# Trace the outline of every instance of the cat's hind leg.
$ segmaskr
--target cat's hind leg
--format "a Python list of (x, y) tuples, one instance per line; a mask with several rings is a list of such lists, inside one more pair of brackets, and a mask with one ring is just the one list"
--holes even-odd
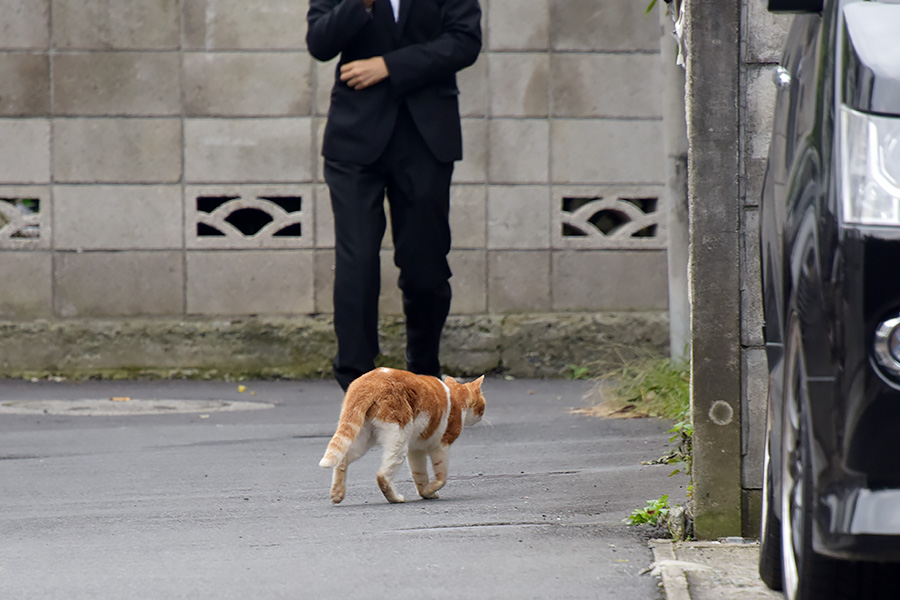
[(382, 447), (382, 459), (381, 466), (377, 474), (377, 482), (386, 499), (392, 503), (403, 503), (406, 499), (394, 488), (393, 479), (397, 472), (407, 459), (408, 447), (410, 432), (409, 427), (403, 428), (394, 423), (383, 423), (377, 429), (378, 442)]
[(346, 491), (346, 477), (348, 466), (360, 458), (370, 449), (374, 442), (374, 438), (371, 434), (371, 428), (366, 424), (360, 431), (347, 451), (345, 455), (334, 468), (333, 472), (330, 496), (333, 503), (338, 504), (344, 499)]
[(409, 467), (418, 492), (421, 497), (426, 498), (425, 494), (425, 490), (429, 482), (427, 462), (428, 457), (425, 451), (409, 449), (408, 457)]
[(447, 478), (449, 462), (449, 446), (443, 445), (438, 448), (430, 452), (430, 456), (435, 476), (435, 479), (425, 487), (424, 492), (420, 492), (423, 498), (434, 499), (438, 498), (437, 492), (445, 485)]
[(348, 465), (346, 455), (333, 469), (331, 490), (330, 491), (330, 496), (333, 503), (336, 504), (340, 503), (344, 498), (346, 491), (346, 474)]

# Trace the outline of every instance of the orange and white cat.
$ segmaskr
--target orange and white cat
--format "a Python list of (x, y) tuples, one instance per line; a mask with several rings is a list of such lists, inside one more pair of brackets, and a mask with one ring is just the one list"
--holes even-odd
[[(376, 444), (382, 446), (382, 460), (377, 476), (378, 485), (389, 502), (400, 503), (406, 500), (395, 488), (393, 480), (398, 470), (408, 458), (411, 474), (421, 498), (434, 499), (447, 481), (449, 447), (460, 435), (463, 425), (473, 425), (481, 420), (486, 405), (481, 389), (484, 377), (463, 385), (449, 377), (445, 381), (429, 376), (423, 376), (400, 370), (378, 368), (358, 378), (349, 386), (344, 399), (337, 429), (328, 446), (319, 466), (333, 469), (331, 501), (339, 504), (345, 496), (347, 467)], [(427, 458), (432, 462), (435, 480), (429, 481)]]

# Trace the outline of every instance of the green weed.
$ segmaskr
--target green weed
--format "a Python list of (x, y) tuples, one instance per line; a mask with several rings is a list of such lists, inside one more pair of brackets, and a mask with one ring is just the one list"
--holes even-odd
[(573, 380), (582, 380), (591, 378), (591, 373), (588, 367), (571, 364), (565, 366), (565, 378)]
[(648, 500), (645, 507), (633, 511), (630, 516), (622, 521), (631, 525), (649, 524), (655, 526), (660, 525), (664, 525), (670, 510), (668, 503), (668, 495), (664, 495), (654, 500)]
[(617, 370), (604, 374), (600, 379), (611, 381), (613, 385), (611, 392), (606, 394), (611, 397), (609, 401), (622, 405), (631, 405), (630, 409), (641, 415), (670, 419), (676, 421), (690, 421), (690, 373), (687, 367), (674, 364), (670, 359), (657, 357), (643, 357), (627, 361)]

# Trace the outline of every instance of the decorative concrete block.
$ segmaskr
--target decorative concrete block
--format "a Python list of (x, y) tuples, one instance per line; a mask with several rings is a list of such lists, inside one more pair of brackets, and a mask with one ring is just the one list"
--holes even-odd
[(545, 117), (549, 114), (550, 98), (549, 82), (550, 78), (550, 59), (547, 54), (525, 53), (506, 54), (495, 53), (490, 55), (490, 89), (494, 91), (490, 98), (491, 115), (495, 117)]
[(4, 15), (0, 21), (0, 49), (48, 49), (50, 40), (50, 0), (0, 0), (0, 14)]
[(0, 182), (7, 184), (49, 183), (50, 179), (50, 121), (45, 119), (0, 119), (0, 154), (3, 158), (0, 162)]
[(476, 249), (485, 247), (487, 235), (487, 191), (484, 185), (455, 185), (451, 187), (450, 212), (450, 220), (453, 248), (459, 248)]
[(547, 120), (527, 119), (495, 119), (490, 122), (490, 182), (495, 183), (546, 183), (549, 179), (549, 144), (550, 126)]
[(470, 119), (462, 119), (463, 153), (463, 159), (455, 164), (453, 179), (454, 183), (482, 183), (486, 181), (487, 175), (488, 153), (488, 122), (483, 119)]
[(550, 247), (550, 188), (545, 186), (491, 186), (488, 191), (488, 228), (488, 249), (546, 249)]
[(125, 250), (180, 249), (182, 245), (182, 203), (180, 186), (108, 186), (56, 186), (54, 193), (55, 248), (65, 250)]
[(493, 51), (526, 50), (545, 50), (549, 48), (550, 38), (548, 19), (548, 0), (492, 0), (487, 17), (483, 23), (490, 32), (489, 48)]
[(632, 51), (655, 52), (659, 50), (660, 29), (658, 15), (653, 11), (646, 15), (647, 3), (631, 0), (626, 1), (608, 0), (600, 2), (596, 0), (550, 0), (550, 34), (552, 49), (557, 50), (594, 51)]
[(57, 252), (54, 269), (55, 287), (55, 310), (58, 317), (68, 318), (180, 315), (184, 313), (184, 258), (181, 252), (168, 251), (164, 252)]
[(307, 0), (261, 0), (253, 3), (242, 0), (184, 0), (184, 32), (185, 48), (192, 49), (223, 50), (244, 49), (305, 49), (306, 15), (309, 6)]
[(448, 258), (453, 275), (450, 280), (452, 292), (451, 314), (484, 314), (487, 308), (487, 258), (485, 250), (452, 250)]
[(488, 278), (489, 313), (502, 313), (530, 311), (544, 312), (551, 309), (551, 261), (549, 252), (539, 251), (491, 251), (488, 255)]
[(488, 115), (488, 105), (490, 97), (490, 89), (488, 79), (488, 56), (482, 53), (473, 65), (457, 73), (457, 83), (460, 90), (459, 102), (461, 115), (465, 117), (482, 117)]
[(562, 117), (616, 117), (661, 118), (661, 93), (662, 83), (660, 57), (656, 54), (555, 54), (551, 62), (553, 107), (554, 115)]
[(180, 42), (180, 0), (155, 0), (151, 2), (144, 0), (53, 0), (53, 17), (52, 21), (53, 39), (57, 48), (74, 49), (178, 49)]
[(308, 54), (299, 52), (281, 53), (192, 53), (184, 54), (183, 77), (186, 115), (195, 116), (305, 116), (311, 113), (311, 61)]
[(234, 185), (186, 186), (184, 194), (184, 237), (187, 248), (223, 249), (264, 248), (268, 249), (311, 248), (314, 243), (313, 215), (315, 202), (312, 185)]
[(552, 244), (554, 248), (611, 249), (665, 249), (667, 242), (667, 209), (665, 203), (665, 188), (661, 186), (554, 186), (551, 204), (551, 220)]
[(49, 186), (0, 186), (0, 250), (19, 249), (25, 250), (50, 249), (52, 237), (50, 211), (51, 211), (50, 190)]
[(330, 104), (331, 93), (335, 82), (338, 57), (326, 62), (313, 61), (313, 69), (315, 80), (315, 116), (327, 116)]
[(566, 311), (595, 310), (626, 310), (630, 311), (663, 310), (667, 308), (667, 269), (665, 251), (564, 251), (553, 253), (552, 279), (553, 309)]
[(31, 117), (45, 116), (49, 115), (50, 81), (49, 58), (47, 54), (15, 53), (0, 53), (0, 80), (2, 87), (0, 94), (0, 116)]
[(55, 179), (59, 182), (84, 183), (175, 183), (181, 179), (182, 167), (181, 121), (177, 119), (112, 118), (108, 119), (72, 119), (55, 119), (53, 153)]
[(743, 11), (745, 15), (742, 36), (746, 40), (744, 62), (777, 63), (781, 57), (787, 35), (793, 16), (786, 14), (772, 14), (766, 8), (766, 3), (758, 0), (744, 0)]
[(180, 59), (177, 52), (78, 52), (55, 54), (53, 73), (53, 106), (55, 114), (73, 116), (172, 116), (181, 114)]
[(314, 313), (314, 257), (312, 251), (243, 250), (214, 252), (192, 251), (187, 252), (187, 314), (208, 315), (235, 315), (265, 314), (274, 315)]
[(661, 184), (664, 180), (664, 149), (662, 145), (663, 134), (661, 121), (588, 120), (555, 120), (552, 125), (551, 147), (553, 180), (560, 183)]
[(335, 245), (334, 222), (330, 193), (328, 187), (320, 184), (315, 186), (314, 190), (315, 198), (315, 246), (318, 248), (333, 248)]
[(314, 254), (315, 284), (315, 313), (333, 313), (333, 292), (334, 278), (335, 258), (333, 249), (327, 249), (325, 250), (316, 250)]
[(311, 150), (312, 120), (308, 118), (295, 118), (267, 119), (190, 119), (185, 122), (185, 177), (190, 182), (311, 182), (313, 175), (314, 163)]
[(4, 282), (0, 289), (0, 319), (25, 320), (53, 317), (52, 290), (52, 257), (50, 252), (32, 252), (4, 251), (3, 258), (0, 262), (0, 281)]

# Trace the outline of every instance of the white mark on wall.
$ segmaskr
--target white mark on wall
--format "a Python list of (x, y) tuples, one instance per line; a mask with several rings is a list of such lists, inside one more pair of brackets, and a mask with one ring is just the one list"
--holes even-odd
[(726, 402), (721, 400), (715, 402), (711, 407), (708, 414), (710, 419), (714, 424), (722, 426), (727, 425), (732, 422), (734, 414), (733, 408)]

